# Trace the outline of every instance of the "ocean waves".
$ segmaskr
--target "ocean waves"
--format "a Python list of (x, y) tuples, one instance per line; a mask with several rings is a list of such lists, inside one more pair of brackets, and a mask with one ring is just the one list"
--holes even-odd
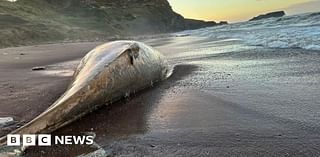
[(213, 41), (217, 41), (229, 39), (238, 39), (242, 41), (244, 45), (251, 46), (258, 46), (272, 48), (298, 48), (310, 50), (320, 50), (320, 13), (311, 13), (307, 14), (304, 14), (289, 16), (278, 18), (272, 18), (261, 20), (248, 22), (244, 22), (214, 27), (205, 28), (197, 30), (192, 30), (176, 33), (177, 36), (182, 36), (186, 35), (206, 37)]

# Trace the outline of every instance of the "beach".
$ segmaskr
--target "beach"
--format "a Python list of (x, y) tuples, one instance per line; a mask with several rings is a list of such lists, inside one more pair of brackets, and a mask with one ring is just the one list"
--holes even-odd
[[(100, 109), (53, 133), (60, 135), (74, 135), (91, 133), (96, 135), (94, 146), (72, 146), (30, 147), (26, 152), (26, 156), (66, 156), (75, 156), (99, 150), (105, 155), (118, 156), (318, 156), (320, 152), (319, 107), (320, 101), (318, 97), (320, 56), (317, 50), (266, 48), (250, 46), (239, 46), (239, 40), (222, 40), (218, 42), (213, 42), (207, 38), (188, 36), (172, 36), (165, 38), (147, 39), (143, 41), (163, 53), (174, 68), (173, 75), (168, 79), (123, 100)], [(94, 47), (102, 43), (94, 42), (92, 43), (72, 43), (56, 44), (0, 49), (0, 87), (0, 117), (13, 117), (17, 122), (1, 129), (1, 136), (29, 121), (47, 108), (66, 90), (74, 69), (85, 54)], [(34, 66), (46, 66), (44, 71), (31, 71)]]

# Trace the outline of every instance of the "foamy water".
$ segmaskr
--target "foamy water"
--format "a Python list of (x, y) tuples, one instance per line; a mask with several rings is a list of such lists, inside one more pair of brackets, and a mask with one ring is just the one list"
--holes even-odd
[(207, 37), (213, 40), (220, 41), (218, 40), (234, 39), (241, 40), (245, 45), (252, 46), (259, 46), (273, 48), (300, 48), (310, 50), (320, 50), (320, 13), (310, 13), (304, 14), (291, 16), (287, 16), (279, 18), (272, 18), (261, 20), (248, 22), (244, 22), (221, 26), (215, 27), (206, 28), (197, 30), (187, 31), (176, 33), (177, 36), (191, 35), (192, 36)]

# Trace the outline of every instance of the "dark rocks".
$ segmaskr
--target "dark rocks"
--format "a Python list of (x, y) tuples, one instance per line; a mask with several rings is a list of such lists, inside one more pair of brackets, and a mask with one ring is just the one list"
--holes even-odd
[(33, 66), (32, 71), (36, 71), (45, 70), (46, 68), (47, 67), (40, 66), (38, 67), (34, 67)]
[(149, 144), (149, 146), (153, 148), (157, 146), (153, 144)]
[(250, 21), (252, 21), (264, 19), (274, 17), (280, 17), (285, 16), (285, 12), (283, 11), (276, 11), (278, 12), (273, 12), (261, 15), (260, 15), (249, 20)]
[(217, 24), (220, 25), (227, 25), (229, 23), (226, 21), (221, 21)]
[(317, 13), (313, 13), (308, 16), (319, 16), (320, 14), (320, 12), (315, 12)]
[(199, 20), (189, 19), (185, 19), (184, 21), (185, 25), (185, 29), (196, 29), (205, 27), (209, 27), (217, 25), (217, 23), (213, 21), (207, 21)]
[(185, 19), (185, 29), (196, 29), (205, 27), (209, 27), (222, 25), (226, 25), (229, 23), (226, 21), (221, 21), (218, 23), (217, 23), (214, 21), (207, 21), (199, 20), (189, 19)]

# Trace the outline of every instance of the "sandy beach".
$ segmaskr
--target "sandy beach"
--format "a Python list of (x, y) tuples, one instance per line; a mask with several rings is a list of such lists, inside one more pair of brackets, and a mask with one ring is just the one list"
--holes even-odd
[[(217, 43), (213, 43), (204, 38), (195, 38), (186, 36), (144, 40), (143, 42), (153, 46), (167, 56), (170, 64), (175, 67), (173, 74), (169, 79), (124, 100), (102, 108), (55, 132), (54, 134), (65, 135), (92, 133), (96, 135), (95, 142), (104, 153), (113, 156), (318, 156), (320, 152), (319, 148), (320, 142), (319, 117), (317, 113), (320, 101), (318, 97), (319, 77), (319, 52), (299, 49), (270, 49), (252, 48), (245, 50), (240, 47), (237, 51), (225, 52), (221, 47), (232, 45), (237, 45), (237, 41), (225, 41)], [(79, 61), (87, 52), (100, 43), (68, 43), (0, 49), (0, 117), (13, 117), (17, 122), (12, 125), (1, 129), (1, 136), (27, 122), (42, 112), (56, 100), (65, 90), (70, 80), (73, 70), (77, 65)], [(55, 146), (53, 147), (32, 147), (26, 151), (26, 156), (66, 156), (75, 156), (92, 152), (96, 150), (98, 146)], [(33, 66), (46, 66), (46, 71), (31, 71)]]
[[(52, 74), (44, 75), (35, 71), (31, 71), (32, 67), (41, 66), (46, 66), (50, 72), (50, 64), (59, 63), (72, 60), (78, 60), (84, 56), (89, 51), (99, 43), (75, 43), (73, 44), (56, 44), (37, 46), (32, 46), (13, 48), (1, 49), (0, 66), (1, 94), (0, 99), (1, 117), (6, 116), (13, 116), (18, 121), (23, 123), (30, 120), (43, 111), (55, 101), (64, 91), (69, 81), (70, 77), (59, 77), (64, 74), (71, 76), (74, 68), (74, 67), (59, 68), (58, 74), (54, 69), (51, 68)], [(67, 69), (71, 70), (68, 75)]]

